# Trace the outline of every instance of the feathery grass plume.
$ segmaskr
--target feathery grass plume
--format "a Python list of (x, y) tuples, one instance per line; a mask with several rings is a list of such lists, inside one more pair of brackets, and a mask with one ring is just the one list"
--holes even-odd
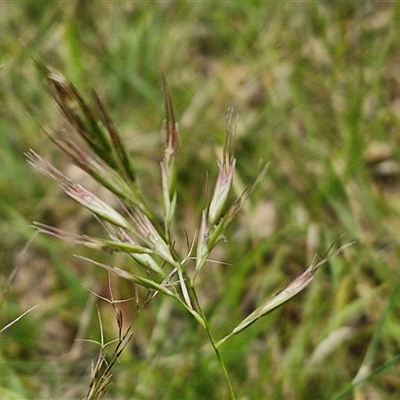
[(92, 105), (88, 103), (69, 80), (57, 70), (37, 59), (36, 63), (45, 80), (46, 85), (58, 108), (65, 117), (72, 129), (68, 130), (64, 129), (60, 130), (54, 134), (50, 134), (45, 130), (46, 135), (79, 167), (89, 174), (103, 186), (132, 206), (140, 208), (151, 220), (156, 220), (143, 198), (136, 182), (134, 169), (129, 157), (116, 128), (95, 91), (91, 90)]
[[(341, 247), (335, 252), (309, 268), (283, 290), (269, 299), (244, 319), (227, 335), (217, 342), (214, 337), (206, 315), (199, 300), (196, 277), (203, 269), (213, 248), (224, 235), (226, 229), (241, 210), (243, 203), (255, 188), (248, 189), (231, 202), (227, 200), (232, 186), (236, 163), (233, 151), (233, 109), (229, 110), (226, 122), (225, 143), (212, 196), (208, 206), (202, 211), (197, 239), (193, 244), (195, 251), (194, 272), (187, 266), (192, 258), (190, 249), (189, 254), (182, 256), (175, 250), (171, 227), (176, 220), (177, 187), (176, 180), (176, 160), (179, 140), (171, 91), (167, 81), (163, 76), (163, 85), (165, 100), (165, 121), (163, 131), (165, 138), (164, 156), (160, 164), (161, 171), (162, 223), (154, 216), (158, 213), (150, 209), (139, 190), (131, 160), (113, 123), (97, 95), (92, 91), (93, 106), (87, 103), (72, 84), (61, 74), (49, 66), (39, 63), (39, 67), (45, 76), (50, 91), (59, 109), (69, 122), (72, 132), (64, 130), (55, 135), (46, 133), (56, 145), (79, 167), (90, 175), (119, 199), (122, 211), (117, 211), (79, 184), (73, 182), (61, 172), (32, 150), (27, 153), (28, 162), (41, 172), (55, 180), (69, 196), (92, 212), (103, 226), (109, 238), (103, 239), (82, 235), (73, 235), (40, 223), (34, 224), (39, 231), (79, 245), (110, 251), (124, 252), (143, 268), (135, 272), (82, 257), (80, 258), (148, 290), (147, 299), (151, 299), (158, 294), (165, 295), (173, 299), (190, 314), (205, 331), (225, 380), (230, 399), (237, 398), (219, 349), (229, 338), (243, 331), (260, 318), (283, 304), (308, 286), (318, 268), (332, 256), (343, 250), (347, 245)], [(111, 369), (131, 336), (129, 330), (122, 334), (121, 315), (117, 313), (117, 323), (120, 328), (118, 343), (111, 361), (106, 365), (103, 339), (99, 358), (94, 368), (87, 399), (97, 398), (106, 392), (111, 376)], [(265, 175), (265, 167), (255, 184)]]

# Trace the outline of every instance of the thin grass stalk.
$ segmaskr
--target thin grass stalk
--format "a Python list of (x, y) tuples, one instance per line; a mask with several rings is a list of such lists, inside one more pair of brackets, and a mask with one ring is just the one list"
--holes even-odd
[(207, 319), (199, 302), (197, 294), (194, 288), (195, 287), (191, 287), (191, 291), (196, 305), (199, 311), (200, 316), (204, 322), (203, 328), (204, 328), (206, 332), (215, 354), (221, 369), (228, 388), (229, 394), (231, 400), (236, 400), (236, 396), (229, 375), (228, 371), (223, 360), (218, 346), (213, 336)]

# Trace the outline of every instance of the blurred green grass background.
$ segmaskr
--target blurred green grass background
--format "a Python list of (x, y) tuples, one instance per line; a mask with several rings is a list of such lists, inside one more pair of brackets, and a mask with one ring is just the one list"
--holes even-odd
[[(155, 204), (159, 196), (159, 162), (162, 152), (163, 99), (160, 73), (168, 77), (173, 93), (180, 130), (179, 177), (179, 209), (182, 237), (193, 238), (206, 197), (206, 181), (217, 173), (216, 155), (223, 143), (226, 110), (232, 105), (238, 114), (235, 141), (237, 164), (236, 190), (252, 185), (264, 163), (269, 163), (268, 172), (216, 256), (232, 265), (210, 264), (203, 279), (202, 298), (217, 338), (223, 336), (251, 310), (306, 269), (316, 252), (322, 256), (331, 244), (354, 240), (358, 243), (330, 261), (318, 274), (308, 290), (225, 345), (222, 351), (239, 399), (394, 399), (400, 392), (400, 271), (399, 267), (400, 191), (400, 74), (400, 6), (398, 2), (321, 0), (306, 2), (226, 1), (222, 2), (160, 1), (130, 2), (40, 1), (0, 3), (0, 164), (0, 329), (34, 304), (40, 306), (0, 335), (0, 395), (1, 399), (84, 398), (88, 386), (91, 360), (97, 356), (98, 347), (75, 339), (100, 339), (94, 297), (88, 289), (104, 294), (108, 284), (106, 275), (72, 257), (73, 251), (124, 267), (126, 260), (106, 254), (94, 254), (36, 234), (30, 226), (36, 220), (78, 233), (98, 230), (96, 222), (60, 193), (56, 186), (29, 169), (23, 153), (32, 147), (78, 180), (86, 180), (53, 148), (39, 128), (62, 127), (63, 122), (43, 86), (31, 57), (39, 56), (59, 69), (82, 91), (96, 88), (132, 154), (144, 192)], [(216, 361), (202, 349), (205, 335), (166, 299), (158, 298), (134, 322), (134, 340), (114, 372), (109, 399), (219, 399), (227, 397)], [(111, 340), (116, 333), (112, 307), (99, 303), (106, 337)], [(132, 296), (132, 287), (115, 282), (119, 298)], [(122, 304), (126, 321), (132, 316), (133, 303)], [(6, 284), (13, 271), (17, 272), (10, 285)], [(366, 378), (353, 386), (354, 378)]]

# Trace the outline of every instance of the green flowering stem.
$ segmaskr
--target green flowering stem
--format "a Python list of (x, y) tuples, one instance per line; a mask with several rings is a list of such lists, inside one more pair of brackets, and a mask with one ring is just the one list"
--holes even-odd
[(163, 130), (164, 132), (165, 142), (164, 157), (161, 163), (161, 178), (163, 202), (164, 206), (165, 232), (166, 237), (169, 238), (171, 225), (174, 217), (177, 197), (176, 190), (176, 154), (178, 149), (179, 139), (177, 125), (175, 119), (174, 106), (171, 91), (167, 79), (162, 75), (165, 101), (165, 115), (166, 117)]
[(331, 254), (326, 256), (314, 265), (312, 265), (285, 288), (283, 290), (272, 296), (268, 300), (258, 307), (235, 327), (229, 334), (217, 342), (216, 346), (219, 348), (223, 343), (231, 337), (243, 331), (255, 322), (260, 318), (270, 313), (285, 303), (306, 288), (313, 279), (314, 275), (318, 269), (332, 257), (339, 253), (344, 249), (354, 243), (348, 243), (342, 246)]

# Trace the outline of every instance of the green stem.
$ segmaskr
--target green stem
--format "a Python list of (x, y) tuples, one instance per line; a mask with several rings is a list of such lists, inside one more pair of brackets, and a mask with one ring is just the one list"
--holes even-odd
[[(188, 283), (186, 287), (188, 294), (195, 308), (192, 308), (183, 298), (182, 300), (178, 294), (177, 299), (192, 315), (196, 320), (206, 331), (210, 342), (213, 348), (215, 354), (223, 373), (226, 382), (228, 387), (230, 398), (232, 400), (236, 400), (236, 396), (234, 392), (228, 372), (222, 358), (219, 348), (219, 344), (217, 344), (211, 332), (208, 321), (199, 302), (197, 294), (195, 289), (193, 285), (193, 281), (189, 279), (186, 271), (182, 264), (180, 270), (183, 277), (183, 281)], [(173, 256), (178, 259), (175, 249), (171, 249)]]
[(236, 396), (234, 392), (228, 372), (222, 358), (220, 351), (214, 338), (211, 332), (208, 321), (199, 303), (197, 295), (195, 290), (193, 286), (189, 285), (190, 291), (196, 307), (198, 314), (200, 315), (204, 322), (202, 325), (206, 331), (215, 354), (221, 368), (228, 387), (229, 392), (231, 400), (236, 400)]
[(236, 398), (231, 382), (228, 372), (222, 358), (221, 354), (211, 333), (209, 329), (208, 328), (208, 323), (206, 320), (206, 331), (213, 347), (214, 351), (219, 363), (228, 386), (230, 397), (231, 400), (236, 400)]

